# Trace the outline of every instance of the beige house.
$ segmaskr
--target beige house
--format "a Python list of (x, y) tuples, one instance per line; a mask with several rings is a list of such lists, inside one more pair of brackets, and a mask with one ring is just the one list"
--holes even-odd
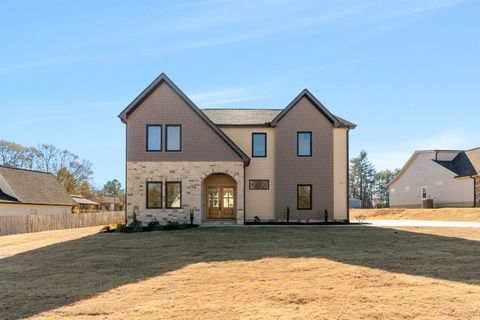
[(55, 176), (50, 173), (0, 166), (0, 216), (33, 215), (55, 215), (71, 213), (75, 203), (57, 180)]
[(227, 223), (296, 221), (301, 222), (313, 222), (324, 221), (326, 214), (329, 221), (348, 221), (348, 132), (356, 125), (330, 113), (308, 90), (303, 90), (285, 109), (199, 109), (165, 74), (161, 74), (118, 116), (126, 126), (126, 208), (129, 221), (135, 217), (144, 223), (154, 220), (164, 223), (168, 221), (186, 222), (192, 209), (195, 214), (195, 223), (221, 221)]
[(389, 184), (390, 207), (421, 207), (424, 199), (433, 199), (435, 207), (467, 207), (480, 206), (480, 147), (466, 151), (454, 150), (434, 150), (416, 151), (407, 162), (396, 177)]

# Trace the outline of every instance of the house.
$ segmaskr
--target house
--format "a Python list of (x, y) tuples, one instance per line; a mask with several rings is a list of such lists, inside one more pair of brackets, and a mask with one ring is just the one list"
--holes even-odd
[(101, 210), (112, 211), (120, 211), (124, 209), (123, 203), (119, 197), (104, 196), (100, 196), (96, 198), (97, 202), (100, 204), (100, 208)]
[(356, 125), (330, 113), (306, 88), (283, 109), (199, 109), (165, 74), (161, 74), (131, 103), (118, 116), (126, 126), (126, 209), (129, 222), (135, 217), (144, 223), (154, 220), (164, 223), (168, 221), (185, 222), (192, 209), (196, 222), (223, 221), (239, 224), (246, 222), (294, 221), (307, 222), (324, 221), (326, 213), (329, 221), (348, 221), (348, 132)]
[(71, 197), (64, 189), (53, 174), (44, 172), (29, 170), (0, 166), (0, 216), (29, 215), (49, 215), (66, 214), (72, 212), (72, 208), (75, 204)]
[(76, 203), (73, 209), (73, 213), (78, 213), (95, 212), (99, 210), (100, 208), (100, 204), (92, 200), (88, 199), (81, 195), (71, 195), (72, 200)]
[(415, 151), (396, 177), (388, 184), (389, 188), (390, 204), (391, 207), (421, 207), (424, 199), (433, 199), (434, 207), (467, 207), (480, 206), (480, 147), (466, 151), (456, 150), (433, 150)]

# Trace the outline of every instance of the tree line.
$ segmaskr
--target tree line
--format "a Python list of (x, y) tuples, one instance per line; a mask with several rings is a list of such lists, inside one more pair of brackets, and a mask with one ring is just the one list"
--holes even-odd
[(119, 181), (115, 179), (107, 182), (102, 189), (97, 189), (91, 185), (91, 180), (94, 173), (92, 167), (92, 163), (67, 150), (63, 150), (52, 145), (46, 144), (40, 144), (34, 147), (21, 145), (16, 143), (3, 140), (0, 140), (0, 165), (17, 168), (42, 171), (54, 174), (69, 194), (80, 194), (87, 198), (94, 199), (100, 196), (109, 196), (123, 199), (124, 195), (124, 191)]
[(350, 198), (360, 199), (362, 208), (382, 208), (389, 207), (389, 198), (388, 183), (399, 173), (400, 169), (390, 170), (388, 169), (377, 171), (368, 158), (367, 152), (362, 150), (359, 155), (350, 160), (349, 189)]

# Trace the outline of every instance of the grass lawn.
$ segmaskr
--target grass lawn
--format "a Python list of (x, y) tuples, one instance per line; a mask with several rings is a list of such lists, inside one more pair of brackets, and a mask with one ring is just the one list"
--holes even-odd
[(385, 209), (350, 209), (351, 222), (356, 221), (356, 215), (365, 215), (367, 219), (382, 219), (395, 220), (399, 219), (416, 220), (428, 220), (451, 221), (469, 221), (476, 222), (480, 221), (480, 208), (452, 208), (420, 209), (387, 208)]
[(40, 319), (67, 319), (75, 317), (81, 319), (480, 319), (480, 229), (452, 228), (412, 228), (392, 229), (356, 226), (352, 227), (269, 227), (201, 228), (187, 230), (126, 234), (98, 234), (98, 228), (79, 229), (0, 237), (0, 319), (15, 319), (29, 317)]

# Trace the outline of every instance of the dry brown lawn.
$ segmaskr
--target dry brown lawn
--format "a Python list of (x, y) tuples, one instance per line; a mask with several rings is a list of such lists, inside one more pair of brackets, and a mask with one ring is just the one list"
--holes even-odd
[(98, 228), (78, 229), (35, 234), (0, 237), (0, 319), (34, 318), (39, 319), (220, 319), (480, 319), (480, 229), (450, 228), (414, 228), (392, 229), (357, 226), (348, 227), (266, 227), (204, 228), (176, 231), (127, 234), (97, 234)]
[(367, 219), (381, 219), (396, 220), (400, 219), (415, 220), (428, 220), (451, 221), (471, 221), (476, 222), (480, 221), (480, 208), (445, 208), (423, 209), (386, 208), (388, 209), (350, 209), (350, 215), (351, 221), (355, 221), (358, 215), (365, 215)]

